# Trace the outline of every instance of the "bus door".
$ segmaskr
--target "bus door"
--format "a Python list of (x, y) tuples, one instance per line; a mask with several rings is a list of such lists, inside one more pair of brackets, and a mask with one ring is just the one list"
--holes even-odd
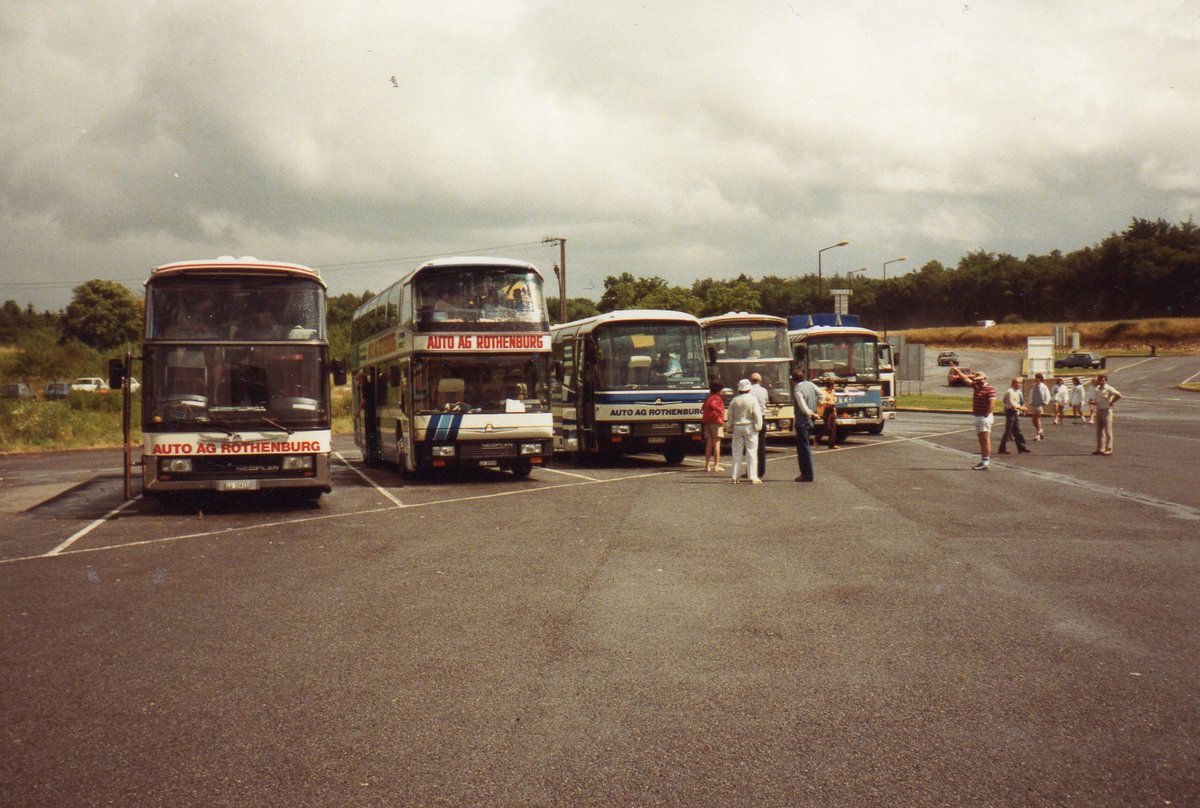
[(576, 363), (577, 413), (579, 428), (579, 449), (595, 447), (595, 392), (597, 375), (599, 371), (597, 351), (594, 341), (580, 334), (576, 339), (575, 350)]
[(401, 361), (399, 368), (400, 387), (397, 398), (397, 434), (399, 458), (402, 468), (408, 471), (415, 471), (416, 465), (413, 442), (411, 414), (415, 412), (415, 407), (413, 399), (413, 387), (411, 375), (411, 361), (407, 358)]
[(377, 366), (372, 366), (364, 369), (363, 374), (361, 402), (364, 428), (364, 443), (362, 448), (364, 461), (369, 465), (377, 463), (381, 458), (381, 450), (379, 438), (378, 401), (378, 389), (382, 381), (379, 377)]

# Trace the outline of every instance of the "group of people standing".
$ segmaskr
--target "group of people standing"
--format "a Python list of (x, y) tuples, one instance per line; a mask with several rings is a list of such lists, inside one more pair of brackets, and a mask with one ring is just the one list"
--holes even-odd
[(756, 373), (749, 379), (741, 379), (737, 385), (737, 392), (726, 407), (722, 395), (723, 383), (715, 380), (710, 386), (710, 392), (702, 406), (701, 419), (706, 445), (705, 449), (706, 471), (721, 472), (725, 469), (720, 464), (720, 444), (727, 429), (731, 439), (732, 465), (732, 483), (738, 484), (744, 467), (751, 484), (761, 484), (765, 465), (765, 414), (770, 395), (761, 384), (761, 376)]
[[(719, 381), (713, 382), (701, 411), (702, 427), (705, 439), (705, 471), (720, 472), (726, 470), (720, 464), (721, 441), (727, 429), (731, 439), (732, 467), (732, 483), (737, 484), (744, 468), (751, 484), (760, 484), (765, 474), (766, 445), (765, 416), (769, 398), (760, 374), (755, 373), (737, 383), (737, 392), (726, 407), (722, 394), (724, 384)], [(792, 373), (797, 453), (800, 473), (795, 482), (814, 482), (814, 472), (811, 442), (812, 432), (819, 417), (833, 424), (825, 428), (831, 432), (831, 449), (836, 439), (836, 406), (832, 383), (823, 391), (806, 378), (802, 370), (796, 370)]]
[[(1010, 439), (1015, 444), (1019, 453), (1030, 453), (1021, 429), (1020, 415), (1029, 414), (1037, 442), (1044, 440), (1042, 418), (1048, 411), (1053, 410), (1055, 424), (1062, 424), (1066, 406), (1071, 405), (1074, 417), (1083, 418), (1084, 387), (1078, 376), (1074, 377), (1074, 386), (1068, 390), (1062, 379), (1057, 379), (1053, 389), (1048, 388), (1043, 373), (1035, 373), (1027, 405), (1025, 399), (1022, 377), (1015, 377), (1001, 398), (1005, 420), (1005, 427), (997, 454), (1007, 454)], [(951, 372), (973, 386), (972, 414), (980, 447), (981, 460), (973, 469), (986, 471), (990, 468), (991, 434), (994, 419), (993, 410), (997, 392), (984, 373), (971, 374), (952, 366)], [(1109, 456), (1113, 450), (1113, 431), (1112, 408), (1123, 395), (1109, 384), (1107, 374), (1103, 373), (1096, 376), (1089, 400), (1091, 405), (1088, 421), (1095, 423), (1097, 447), (1093, 455)]]

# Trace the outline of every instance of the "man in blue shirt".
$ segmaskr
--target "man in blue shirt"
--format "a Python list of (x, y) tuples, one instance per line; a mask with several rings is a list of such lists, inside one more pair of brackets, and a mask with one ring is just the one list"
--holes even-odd
[(797, 452), (800, 474), (794, 481), (801, 482), (814, 482), (814, 470), (811, 447), (811, 430), (816, 414), (819, 397), (819, 393), (815, 385), (806, 379), (803, 370), (798, 369), (793, 371), (792, 377), (795, 384), (793, 394), (795, 405), (795, 425)]

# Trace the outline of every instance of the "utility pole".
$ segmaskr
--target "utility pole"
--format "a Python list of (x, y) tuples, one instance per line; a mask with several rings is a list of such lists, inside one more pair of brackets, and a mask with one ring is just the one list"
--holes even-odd
[(567, 275), (565, 245), (567, 239), (560, 237), (545, 237), (542, 241), (546, 244), (558, 243), (560, 253), (559, 263), (554, 268), (555, 273), (558, 280), (560, 293), (559, 322), (567, 322), (567, 288), (566, 279)]

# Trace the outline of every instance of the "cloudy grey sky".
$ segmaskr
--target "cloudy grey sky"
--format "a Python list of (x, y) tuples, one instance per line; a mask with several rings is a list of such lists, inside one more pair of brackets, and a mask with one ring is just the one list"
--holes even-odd
[(96, 277), (125, 281), (136, 290), (151, 266), (176, 260), (244, 254), (321, 266), (333, 293), (377, 290), (425, 256), (483, 250), (534, 261), (549, 275), (559, 251), (539, 243), (544, 236), (565, 236), (572, 295), (599, 296), (604, 276), (625, 271), (687, 285), (697, 278), (815, 273), (818, 250), (845, 238), (851, 244), (822, 254), (827, 274), (865, 267), (877, 278), (883, 261), (906, 256), (888, 275), (936, 260), (952, 266), (971, 249), (1024, 255), (1089, 246), (1138, 217), (1185, 221), (1200, 209), (1200, 3), (1174, 1), (916, 0), (905, 2), (758, 0), (665, 3), (640, 0), (313, 1), (0, 0), (0, 172), (0, 298), (58, 309), (78, 283)]

